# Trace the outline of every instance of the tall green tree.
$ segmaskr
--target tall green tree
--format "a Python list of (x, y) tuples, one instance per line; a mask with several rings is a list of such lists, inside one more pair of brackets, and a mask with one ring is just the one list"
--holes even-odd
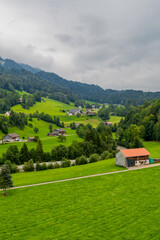
[(9, 167), (7, 165), (3, 165), (0, 173), (0, 188), (4, 190), (3, 191), (2, 194), (5, 196), (7, 196), (7, 188), (13, 187), (12, 177), (10, 173)]
[(29, 154), (28, 148), (26, 143), (24, 143), (20, 151), (20, 158), (19, 156), (20, 163), (23, 163), (28, 161), (30, 157)]
[(49, 128), (50, 134), (53, 130), (53, 125), (51, 124), (49, 124)]
[(37, 161), (40, 162), (42, 161), (43, 153), (43, 149), (41, 140), (39, 138), (36, 150), (37, 157)]

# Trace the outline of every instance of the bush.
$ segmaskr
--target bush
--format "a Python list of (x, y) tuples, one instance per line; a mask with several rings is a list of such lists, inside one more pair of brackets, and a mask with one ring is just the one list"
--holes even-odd
[(114, 158), (114, 154), (113, 153), (109, 153), (109, 159)]
[(37, 142), (38, 142), (39, 138), (39, 136), (35, 136), (34, 141)]
[(83, 155), (81, 156), (75, 159), (77, 160), (75, 161), (76, 165), (81, 165), (89, 163), (88, 162), (87, 158), (85, 158), (87, 157)]
[(9, 167), (10, 173), (15, 173), (19, 172), (18, 166), (16, 164), (12, 163), (11, 162), (10, 160), (6, 160), (5, 162), (5, 166), (6, 165)]
[(90, 163), (95, 162), (97, 162), (99, 159), (99, 155), (95, 153), (91, 155), (90, 156), (89, 161)]
[(109, 151), (106, 150), (102, 152), (100, 159), (103, 160), (110, 158), (109, 157)]
[(54, 167), (55, 166), (51, 163), (49, 164), (48, 164), (47, 168), (49, 169), (53, 169)]
[(60, 168), (60, 166), (57, 162), (53, 165), (53, 168), (57, 169), (55, 168)]
[(20, 171), (21, 170), (19, 170), (17, 165), (13, 163), (11, 166), (11, 173), (16, 173)]
[(46, 163), (42, 163), (40, 167), (40, 170), (46, 170), (47, 168), (47, 167)]
[(62, 169), (63, 168), (70, 167), (71, 165), (71, 161), (67, 159), (63, 158), (61, 164)]
[(34, 163), (32, 159), (30, 160), (29, 161), (24, 163), (23, 170), (26, 172), (30, 172), (34, 171)]
[(36, 164), (36, 171), (40, 171), (41, 166), (39, 162), (37, 163)]

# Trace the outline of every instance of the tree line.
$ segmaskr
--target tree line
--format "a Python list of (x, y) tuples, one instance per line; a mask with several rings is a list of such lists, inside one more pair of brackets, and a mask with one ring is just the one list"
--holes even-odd
[(123, 145), (127, 147), (139, 147), (143, 146), (142, 141), (142, 140), (149, 141), (155, 140), (160, 141), (160, 100), (153, 100), (150, 102), (146, 101), (143, 105), (135, 107), (132, 106), (125, 116), (125, 118), (121, 119), (117, 129), (118, 144)]
[(100, 123), (96, 129), (91, 126), (88, 126), (85, 131), (85, 133), (83, 137), (84, 141), (82, 142), (73, 141), (71, 145), (68, 147), (62, 144), (53, 148), (50, 152), (44, 152), (41, 140), (39, 138), (37, 145), (37, 149), (33, 148), (29, 150), (26, 143), (25, 142), (19, 152), (17, 145), (10, 145), (5, 154), (4, 152), (2, 156), (0, 159), (0, 165), (4, 164), (6, 160), (10, 160), (12, 164), (13, 163), (19, 165), (24, 163), (31, 159), (35, 162), (41, 162), (60, 161), (64, 158), (71, 159), (75, 159), (80, 156), (84, 155), (87, 157), (94, 153), (101, 154), (105, 151), (107, 151), (107, 153), (110, 158), (114, 157), (117, 151), (116, 149), (117, 147), (115, 140), (112, 137), (112, 132), (110, 128), (111, 127), (107, 127), (102, 123)]

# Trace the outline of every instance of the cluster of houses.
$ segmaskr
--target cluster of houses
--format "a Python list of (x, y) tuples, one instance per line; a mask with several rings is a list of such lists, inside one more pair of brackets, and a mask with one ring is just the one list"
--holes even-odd
[(78, 115), (78, 114), (83, 115), (94, 116), (96, 111), (97, 111), (103, 107), (101, 105), (98, 110), (98, 107), (97, 109), (95, 105), (92, 105), (92, 107), (87, 109), (84, 111), (83, 111), (81, 106), (80, 106), (76, 109), (71, 109), (67, 112), (67, 116)]
[(83, 115), (94, 116), (95, 114), (95, 112), (91, 109), (86, 109), (86, 111), (84, 111), (80, 108), (76, 109), (70, 109), (68, 113), (67, 111), (67, 116), (77, 115), (80, 114), (78, 115)]
[[(13, 133), (5, 135), (2, 139), (2, 142), (9, 142), (22, 141), (22, 139), (20, 139), (20, 135), (19, 135), (15, 133)], [(54, 130), (50, 133), (47, 134), (47, 136), (55, 136), (66, 135), (66, 131), (63, 129), (56, 129)], [(33, 142), (35, 141), (35, 137), (28, 137), (27, 141), (29, 142)]]
[[(5, 135), (2, 139), (2, 142), (9, 142), (22, 141), (22, 139), (20, 139), (20, 135), (19, 135), (15, 133), (13, 133)], [(35, 141), (35, 137), (28, 137), (27, 141), (31, 142)]]

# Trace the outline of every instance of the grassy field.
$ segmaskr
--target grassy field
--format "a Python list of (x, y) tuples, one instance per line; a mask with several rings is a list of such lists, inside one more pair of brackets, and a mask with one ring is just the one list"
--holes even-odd
[(1, 220), (0, 239), (7, 240), (60, 240), (83, 240), (87, 239), (98, 240), (104, 239), (122, 240), (126, 239), (133, 240), (156, 240), (160, 239), (160, 206), (159, 204), (160, 194), (159, 175), (160, 167), (140, 170), (103, 176), (72, 181), (27, 188), (25, 189), (9, 190), (9, 198), (0, 197)]
[(72, 105), (69, 105), (58, 101), (47, 98), (43, 98), (45, 99), (45, 102), (38, 102), (33, 106), (28, 109), (28, 110), (23, 108), (20, 104), (17, 105), (13, 107), (12, 106), (12, 110), (18, 112), (22, 112), (26, 114), (33, 113), (37, 111), (40, 113), (41, 112), (47, 113), (53, 116), (54, 115), (58, 116), (62, 116), (67, 115), (61, 111), (59, 110), (68, 110), (72, 108), (76, 108)]
[[(20, 135), (20, 138), (25, 137), (26, 140), (28, 137), (39, 136), (42, 141), (44, 151), (51, 151), (53, 147), (58, 145), (61, 144), (68, 146), (71, 145), (71, 144), (73, 140), (82, 141), (82, 139), (78, 137), (75, 130), (67, 129), (66, 130), (67, 135), (66, 137), (66, 141), (62, 143), (59, 141), (57, 137), (53, 136), (47, 136), (47, 134), (49, 131), (49, 123), (45, 122), (41, 120), (33, 119), (33, 121), (31, 123), (33, 124), (33, 128), (31, 128), (27, 126), (25, 126), (24, 130), (21, 130), (16, 127), (13, 127), (9, 129), (9, 132), (12, 133), (16, 133)], [(7, 148), (11, 145), (17, 145), (19, 149), (21, 148), (24, 143), (22, 142), (14, 142), (12, 143), (8, 143), (1, 145), (0, 146), (0, 155), (1, 157), (2, 153), (6, 152)], [(36, 148), (37, 144), (38, 143), (32, 142), (26, 142), (27, 145), (29, 149), (34, 148)], [(39, 128), (39, 132), (37, 133), (34, 132), (34, 128), (35, 126)], [(4, 135), (0, 130), (0, 137), (1, 139), (3, 135), (4, 137)], [(57, 126), (53, 124), (53, 129), (55, 129), (58, 127)]]
[(111, 124), (116, 124), (114, 123), (118, 124), (122, 118), (123, 117), (115, 116), (110, 116), (110, 119), (106, 121), (111, 122), (113, 123)]
[(70, 178), (85, 176), (89, 175), (116, 171), (123, 170), (126, 168), (120, 167), (115, 165), (116, 161), (115, 159), (107, 159), (109, 160), (105, 160), (94, 163), (66, 168), (55, 169), (43, 171), (31, 172), (26, 172), (13, 174), (13, 177), (14, 185), (17, 186), (27, 185), (41, 182), (45, 182)]
[(34, 106), (27, 110), (28, 109), (21, 108), (23, 107), (19, 104), (13, 107), (12, 106), (12, 110), (18, 112), (22, 112), (26, 114), (34, 113), (34, 112), (38, 111), (39, 113), (42, 112), (52, 115), (60, 117), (61, 121), (63, 121), (67, 127), (67, 125), (71, 125), (69, 124), (74, 121), (74, 122), (87, 124), (88, 123), (92, 124), (95, 128), (101, 120), (101, 119), (96, 116), (95, 117), (85, 116), (79, 116), (81, 117), (73, 116), (67, 116), (66, 113), (63, 113), (62, 110), (69, 110), (72, 108), (77, 108), (75, 107), (74, 107), (73, 103), (69, 104), (67, 104), (54, 100), (46, 98), (44, 98), (45, 100), (45, 102), (37, 102)]
[(148, 141), (150, 142), (143, 142), (145, 148), (151, 153), (151, 157), (156, 158), (160, 158), (160, 143), (158, 142)]

